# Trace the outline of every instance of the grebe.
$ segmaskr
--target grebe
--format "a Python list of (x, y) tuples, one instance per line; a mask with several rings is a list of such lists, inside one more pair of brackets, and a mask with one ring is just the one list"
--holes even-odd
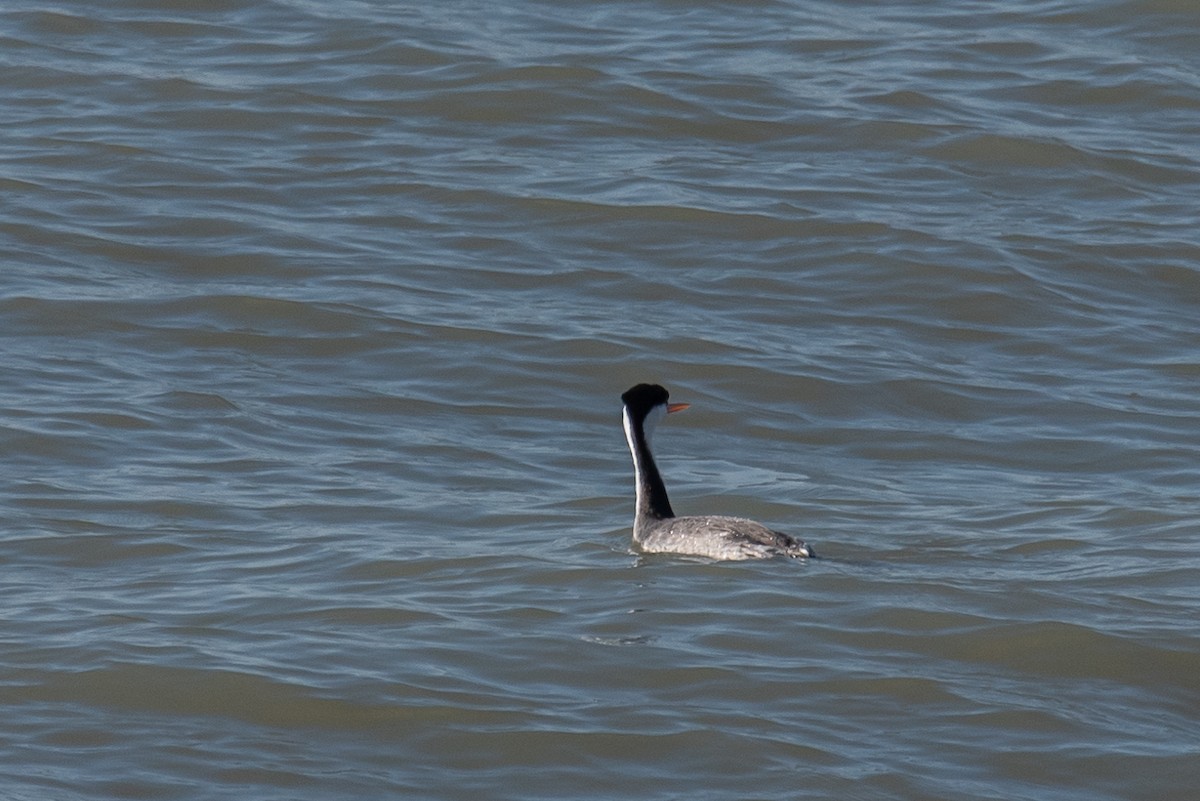
[(623, 426), (634, 464), (636, 487), (636, 510), (633, 531), (633, 542), (642, 552), (664, 552), (701, 556), (722, 560), (738, 560), (779, 556), (814, 557), (813, 550), (804, 542), (748, 519), (722, 516), (674, 516), (663, 481), (650, 450), (650, 439), (656, 426), (666, 415), (689, 408), (687, 403), (668, 403), (669, 392), (660, 385), (638, 384), (623, 394)]

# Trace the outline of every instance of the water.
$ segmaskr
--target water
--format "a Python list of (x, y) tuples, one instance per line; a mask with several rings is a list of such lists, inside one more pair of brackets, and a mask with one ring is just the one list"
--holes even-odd
[[(1199, 556), (1200, 281), (1197, 6), (1180, 1), (964, 3), (350, 3), (14, 1), (0, 11), (2, 112), (0, 471), (0, 706), (0, 796), (6, 799), (852, 799), (1191, 799), (1200, 780)], [(661, 429), (656, 444), (677, 511), (750, 515), (810, 540), (823, 560), (726, 564), (631, 553), (632, 475), (619, 424), (619, 393), (649, 379), (693, 406)]]

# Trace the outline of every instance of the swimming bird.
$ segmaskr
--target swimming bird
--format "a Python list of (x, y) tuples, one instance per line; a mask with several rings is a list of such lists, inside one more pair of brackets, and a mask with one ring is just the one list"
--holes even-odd
[(650, 440), (656, 425), (669, 414), (689, 408), (687, 403), (668, 403), (669, 392), (660, 385), (643, 383), (632, 387), (622, 395), (624, 431), (633, 460), (636, 486), (636, 507), (633, 531), (633, 544), (643, 552), (665, 552), (708, 557), (719, 560), (741, 560), (785, 555), (791, 557), (814, 557), (814, 552), (805, 542), (749, 519), (723, 516), (692, 516), (676, 517), (671, 507), (664, 483), (650, 450)]

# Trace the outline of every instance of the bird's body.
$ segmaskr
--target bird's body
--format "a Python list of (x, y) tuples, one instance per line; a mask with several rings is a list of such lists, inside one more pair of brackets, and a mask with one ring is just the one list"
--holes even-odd
[(755, 521), (743, 518), (720, 516), (686, 516), (653, 521), (635, 530), (635, 541), (643, 552), (657, 552), (676, 553), (707, 557), (718, 560), (734, 560), (764, 558), (782, 555), (797, 557), (807, 557), (813, 555), (807, 545), (786, 534), (774, 531)]
[(666, 414), (687, 408), (687, 404), (668, 404), (668, 392), (660, 385), (640, 384), (623, 393), (623, 425), (634, 464), (636, 487), (636, 507), (632, 541), (642, 552), (662, 552), (701, 556), (721, 560), (738, 560), (779, 556), (812, 557), (812, 549), (804, 542), (789, 535), (774, 531), (757, 522), (742, 518), (722, 516), (692, 516), (676, 517), (670, 505), (662, 478), (653, 459), (649, 443), (654, 428)]

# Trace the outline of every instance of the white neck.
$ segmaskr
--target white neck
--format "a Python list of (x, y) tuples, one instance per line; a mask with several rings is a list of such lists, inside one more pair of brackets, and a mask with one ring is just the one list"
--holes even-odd
[(675, 516), (670, 506), (665, 487), (650, 450), (650, 438), (657, 425), (667, 414), (666, 405), (653, 408), (646, 416), (639, 428), (632, 419), (628, 409), (623, 410), (623, 427), (634, 464), (636, 497), (634, 532), (634, 540), (640, 540), (640, 531), (649, 520), (669, 518)]

